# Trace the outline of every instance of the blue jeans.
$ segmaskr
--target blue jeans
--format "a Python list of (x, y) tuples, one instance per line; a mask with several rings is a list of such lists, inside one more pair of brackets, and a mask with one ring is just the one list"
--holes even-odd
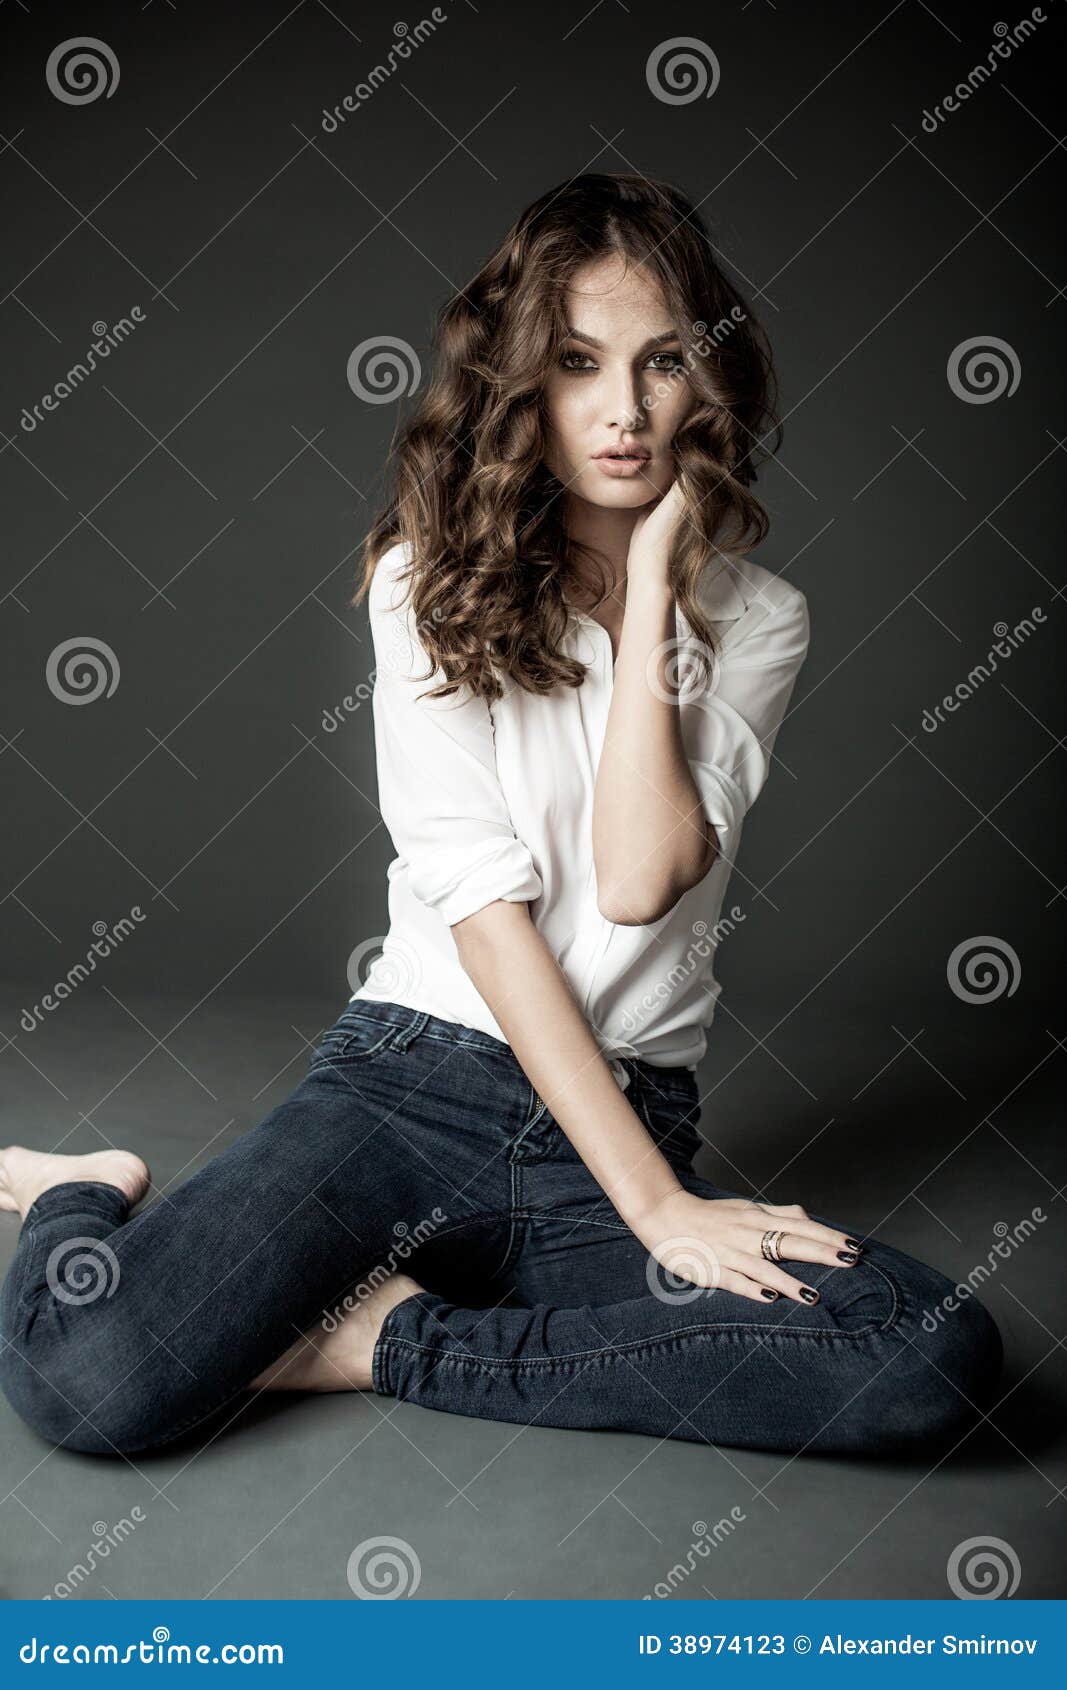
[[(118, 1187), (81, 1181), (50, 1188), (29, 1209), (0, 1301), (0, 1383), (17, 1412), (51, 1444), (99, 1454), (132, 1453), (164, 1444), (249, 1400), (249, 1383), (318, 1321), (329, 1329), (390, 1270), (408, 1271), (424, 1288), (389, 1311), (374, 1349), (373, 1390), (432, 1409), (524, 1425), (611, 1430), (780, 1451), (895, 1453), (959, 1436), (990, 1403), (1003, 1360), (998, 1327), (975, 1297), (941, 1303), (955, 1289), (946, 1276), (873, 1237), (854, 1268), (784, 1262), (784, 1268), (820, 1289), (818, 1304), (758, 1301), (668, 1278), (621, 1219), (527, 1079), (509, 1046), (483, 1033), (393, 1003), (361, 1000), (347, 1007), (313, 1052), (307, 1072), (289, 1099), (182, 1185), (131, 1216)], [(693, 1072), (626, 1060), (628, 1098), (687, 1189), (707, 1198), (738, 1196), (693, 1174), (700, 1100)]]

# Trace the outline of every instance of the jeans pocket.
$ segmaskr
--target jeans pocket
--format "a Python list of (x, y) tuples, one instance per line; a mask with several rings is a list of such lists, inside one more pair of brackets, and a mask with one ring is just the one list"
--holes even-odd
[(309, 1061), (309, 1072), (366, 1061), (383, 1053), (391, 1047), (401, 1029), (395, 1021), (382, 1019), (360, 1011), (346, 1009), (336, 1023), (325, 1034), (313, 1051)]

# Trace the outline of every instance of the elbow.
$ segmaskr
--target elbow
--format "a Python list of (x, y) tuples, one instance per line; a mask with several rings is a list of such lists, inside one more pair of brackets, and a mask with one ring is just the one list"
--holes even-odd
[(600, 914), (613, 925), (628, 926), (649, 926), (661, 920), (671, 913), (683, 896), (707, 876), (718, 857), (718, 843), (713, 826), (709, 822), (702, 840), (702, 849), (699, 861), (676, 866), (666, 879), (661, 874), (655, 882), (641, 884), (635, 877), (616, 882), (607, 879), (602, 888), (598, 879), (597, 903)]
[(610, 888), (598, 892), (597, 903), (599, 912), (604, 919), (613, 925), (626, 926), (649, 926), (660, 920), (674, 908), (682, 894), (651, 896), (646, 889), (628, 889), (624, 887), (616, 891)]
[(497, 899), (481, 906), (478, 910), (450, 925), (460, 964), (469, 975), (486, 955), (498, 951), (507, 954), (517, 935), (531, 924), (529, 902)]

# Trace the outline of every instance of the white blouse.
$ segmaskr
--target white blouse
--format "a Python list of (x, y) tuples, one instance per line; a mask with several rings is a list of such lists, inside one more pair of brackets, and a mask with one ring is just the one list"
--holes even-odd
[[(490, 704), (465, 688), (446, 699), (418, 698), (444, 677), (440, 671), (422, 681), (430, 666), (398, 573), (409, 554), (400, 542), (381, 557), (367, 599), (376, 662), (372, 702), (381, 815), (398, 853), (388, 868), (389, 929), (374, 966), (352, 999), (392, 1000), (507, 1040), (460, 962), (450, 926), (495, 900), (529, 901), (531, 918), (554, 954), (600, 1047), (622, 1084), (620, 1056), (640, 1057), (657, 1066), (695, 1066), (703, 1057), (719, 991), (713, 970), (716, 928), (745, 816), (768, 778), (772, 749), (809, 643), (809, 617), (804, 592), (746, 557), (712, 558), (699, 581), (698, 595), (718, 637), (719, 659), (701, 691), (692, 684), (679, 703), (683, 742), (696, 785), (721, 849), (709, 873), (661, 919), (646, 926), (613, 925), (599, 912), (591, 837), (594, 784), (613, 688), (613, 656), (609, 632), (593, 619), (574, 610), (567, 634), (566, 652), (591, 666), (582, 685), (538, 697), (506, 681), (504, 697)], [(675, 607), (680, 653), (697, 639), (679, 607)]]

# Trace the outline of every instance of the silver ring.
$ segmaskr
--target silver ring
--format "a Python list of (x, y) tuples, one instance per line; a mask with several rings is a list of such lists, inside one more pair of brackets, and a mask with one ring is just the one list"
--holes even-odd
[(771, 1262), (779, 1262), (782, 1258), (780, 1248), (781, 1241), (784, 1236), (784, 1231), (777, 1229), (771, 1229), (764, 1233), (761, 1242), (761, 1251), (763, 1258)]

